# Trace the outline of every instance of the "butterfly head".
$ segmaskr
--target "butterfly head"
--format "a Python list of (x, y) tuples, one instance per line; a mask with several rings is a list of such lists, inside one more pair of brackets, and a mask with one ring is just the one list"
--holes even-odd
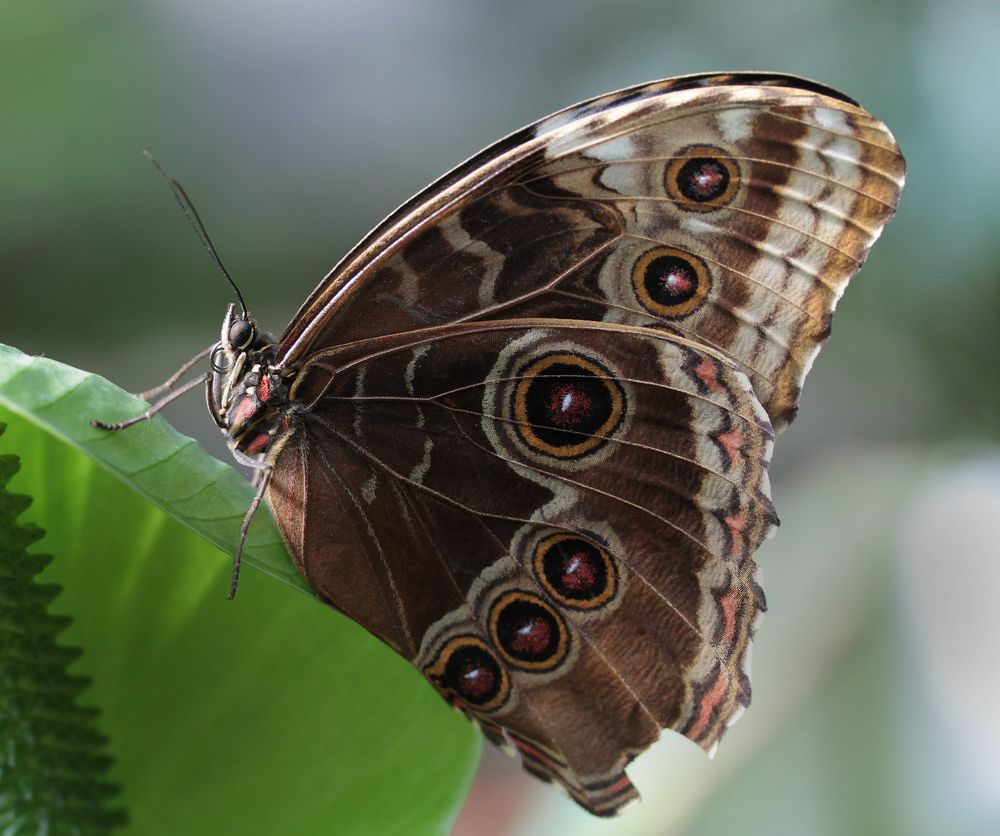
[(245, 311), (237, 314), (236, 305), (230, 304), (223, 320), (219, 342), (211, 352), (211, 375), (208, 388), (209, 407), (215, 421), (228, 436), (232, 448), (251, 455), (265, 452), (275, 434), (275, 419), (283, 411), (279, 408), (287, 402), (287, 390), (280, 371), (272, 366), (276, 345), (273, 335), (260, 332), (253, 318)]

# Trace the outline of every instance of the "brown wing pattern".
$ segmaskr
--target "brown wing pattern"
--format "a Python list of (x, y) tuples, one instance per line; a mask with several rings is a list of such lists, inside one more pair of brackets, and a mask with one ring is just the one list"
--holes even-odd
[(276, 364), (294, 376), (286, 435), (270, 452), (269, 500), (294, 560), (318, 593), (414, 662), (447, 699), (477, 721), (488, 739), (519, 752), (526, 770), (559, 784), (592, 813), (610, 815), (638, 796), (623, 768), (668, 727), (711, 750), (749, 701), (748, 648), (764, 603), (751, 555), (776, 523), (767, 481), (773, 433), (793, 418), (803, 380), (829, 328), (836, 302), (894, 210), (904, 178), (904, 162), (887, 128), (843, 95), (799, 78), (759, 75), (712, 75), (656, 82), (600, 97), (540, 121), (484, 151), (400, 208), (345, 258), (307, 300), (279, 342)]
[[(447, 698), (478, 720), (491, 739), (517, 747), (530, 770), (562, 784), (593, 812), (610, 814), (636, 795), (623, 766), (670, 726), (710, 749), (751, 696), (744, 661), (756, 617), (764, 606), (751, 555), (776, 521), (766, 486), (772, 432), (745, 376), (713, 351), (661, 332), (595, 323), (528, 320), (453, 326), (321, 353), (301, 373), (293, 397), (309, 406), (299, 414), (300, 427), (278, 453), (269, 498), (297, 564), (321, 596), (415, 661)], [(314, 511), (305, 517), (282, 511), (305, 503)]]
[(290, 363), (317, 347), (457, 321), (532, 316), (588, 319), (665, 328), (716, 348), (744, 369), (777, 428), (793, 418), (801, 383), (829, 329), (834, 305), (894, 210), (904, 178), (904, 163), (891, 135), (882, 123), (854, 104), (794, 78), (736, 85), (724, 79), (694, 87), (647, 85), (565, 111), (522, 131), (519, 142), (449, 181), (371, 234), (372, 243), (328, 278), (282, 337), (283, 357)]

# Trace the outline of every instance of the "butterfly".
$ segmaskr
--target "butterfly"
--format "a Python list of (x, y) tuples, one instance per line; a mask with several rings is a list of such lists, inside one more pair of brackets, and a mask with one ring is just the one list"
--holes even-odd
[(794, 417), (803, 380), (828, 332), (836, 302), (895, 209), (906, 169), (889, 129), (843, 94), (796, 76), (747, 73), (695, 75), (642, 84), (572, 106), (504, 138), (450, 172), (391, 214), (325, 276), (278, 339), (260, 330), (241, 299), (226, 310), (219, 342), (210, 348), (211, 372), (179, 388), (180, 373), (150, 395), (207, 383), (209, 408), (238, 460), (257, 469), (257, 493), (240, 535), (232, 592), (247, 525), (265, 497), (297, 567), (323, 601), (348, 615), (415, 665), (446, 700), (477, 723), (488, 740), (519, 755), (526, 771), (560, 786), (594, 815), (612, 815), (639, 797), (624, 767), (669, 727), (710, 751), (750, 702), (749, 645), (766, 604), (752, 555), (777, 524), (767, 477), (774, 435)]

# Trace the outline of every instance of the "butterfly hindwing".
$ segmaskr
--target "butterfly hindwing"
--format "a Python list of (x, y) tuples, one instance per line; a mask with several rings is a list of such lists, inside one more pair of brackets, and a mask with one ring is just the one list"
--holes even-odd
[[(717, 353), (660, 331), (543, 319), (445, 327), (320, 353), (300, 372), (294, 398), (311, 405), (277, 459), (269, 496), (294, 558), (318, 593), (408, 656), (450, 700), (513, 743), (536, 773), (545, 768), (583, 804), (597, 812), (611, 812), (633, 795), (623, 765), (670, 726), (712, 749), (730, 719), (750, 701), (744, 660), (755, 620), (764, 606), (750, 556), (776, 521), (768, 494), (766, 470), (771, 444), (771, 427), (745, 376)], [(309, 492), (308, 508), (324, 508), (306, 516), (282, 513)]]

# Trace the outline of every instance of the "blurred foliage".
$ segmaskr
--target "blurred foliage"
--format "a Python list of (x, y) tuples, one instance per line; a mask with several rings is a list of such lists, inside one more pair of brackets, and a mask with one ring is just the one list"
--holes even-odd
[[(280, 4), (245, 4), (230, 0), (103, 0), (75, 6), (43, 0), (0, 7), (0, 283), (0, 340), (98, 371), (133, 389), (147, 388), (214, 337), (229, 294), (139, 152), (148, 147), (187, 188), (263, 326), (279, 331), (323, 274), (381, 216), (445, 170), (499, 136), (575, 100), (652, 78), (713, 69), (770, 69), (807, 75), (844, 90), (892, 127), (910, 166), (898, 214), (840, 304), (831, 339), (810, 376), (797, 422), (777, 441), (773, 482), (785, 539), (793, 523), (824, 534), (830, 552), (857, 554), (849, 513), (837, 532), (827, 529), (828, 505), (807, 502), (790, 517), (788, 479), (815, 467), (824, 453), (880, 451), (905, 441), (915, 462), (931, 450), (976, 450), (979, 442), (1000, 437), (1000, 170), (990, 162), (989, 144), (1000, 129), (999, 5), (993, 0), (902, 0), (733, 3), (725, 0), (555, 0), (386, 2), (293, 0)], [(779, 822), (763, 815), (786, 785), (802, 806), (787, 821), (864, 832), (869, 820), (849, 817), (850, 808), (876, 801), (871, 781), (910, 789), (910, 808), (921, 809), (914, 787), (933, 785), (974, 807), (952, 832), (995, 832), (999, 802), (964, 796), (965, 774), (937, 750), (910, 758), (875, 756), (891, 739), (885, 728), (852, 722), (850, 689), (885, 709), (888, 693), (923, 688), (899, 671), (898, 660), (923, 654), (898, 610), (895, 590), (876, 561), (868, 583), (870, 611), (843, 606), (811, 640), (894, 626), (873, 645), (860, 640), (843, 652), (796, 659), (814, 688), (800, 746), (775, 739), (746, 761), (725, 792), (707, 793), (704, 832), (753, 820), (780, 833)], [(221, 454), (219, 436), (197, 398), (171, 407), (170, 419)], [(878, 505), (878, 480), (842, 487), (838, 502), (853, 512)], [(775, 597), (757, 644), (780, 656), (796, 638), (770, 627), (782, 602)], [(796, 576), (768, 547), (760, 553), (768, 590)], [(836, 741), (843, 745), (837, 780), (825, 780), (815, 756)], [(263, 607), (240, 624), (251, 645), (271, 616)], [(897, 807), (884, 819), (874, 821), (886, 832), (912, 826)], [(149, 531), (114, 547), (144, 555)], [(245, 682), (244, 693), (266, 701), (270, 683)], [(793, 687), (784, 679), (756, 682), (756, 689)], [(756, 705), (730, 737), (753, 727)], [(608, 826), (627, 833), (635, 816)], [(854, 760), (862, 780), (845, 779)], [(224, 586), (222, 560), (212, 583)], [(876, 671), (874, 658), (898, 661)], [(795, 561), (817, 559), (807, 547)]]
[[(0, 455), (0, 739), (4, 742), (0, 764), (0, 829), (10, 836), (29, 836), (40, 833), (105, 835), (126, 822), (125, 811), (108, 804), (121, 789), (105, 779), (112, 762), (106, 753), (107, 739), (98, 731), (99, 710), (78, 705), (77, 697), (91, 685), (86, 677), (70, 675), (66, 668), (79, 657), (81, 650), (56, 643), (56, 638), (68, 625), (70, 619), (49, 614), (48, 607), (61, 591), (56, 585), (38, 583), (36, 576), (52, 561), (52, 556), (26, 552), (28, 546), (45, 536), (38, 526), (18, 524), (18, 518), (31, 503), (29, 496), (7, 492), (6, 485), (21, 467), (16, 455)], [(0, 437), (7, 428), (0, 422)]]

